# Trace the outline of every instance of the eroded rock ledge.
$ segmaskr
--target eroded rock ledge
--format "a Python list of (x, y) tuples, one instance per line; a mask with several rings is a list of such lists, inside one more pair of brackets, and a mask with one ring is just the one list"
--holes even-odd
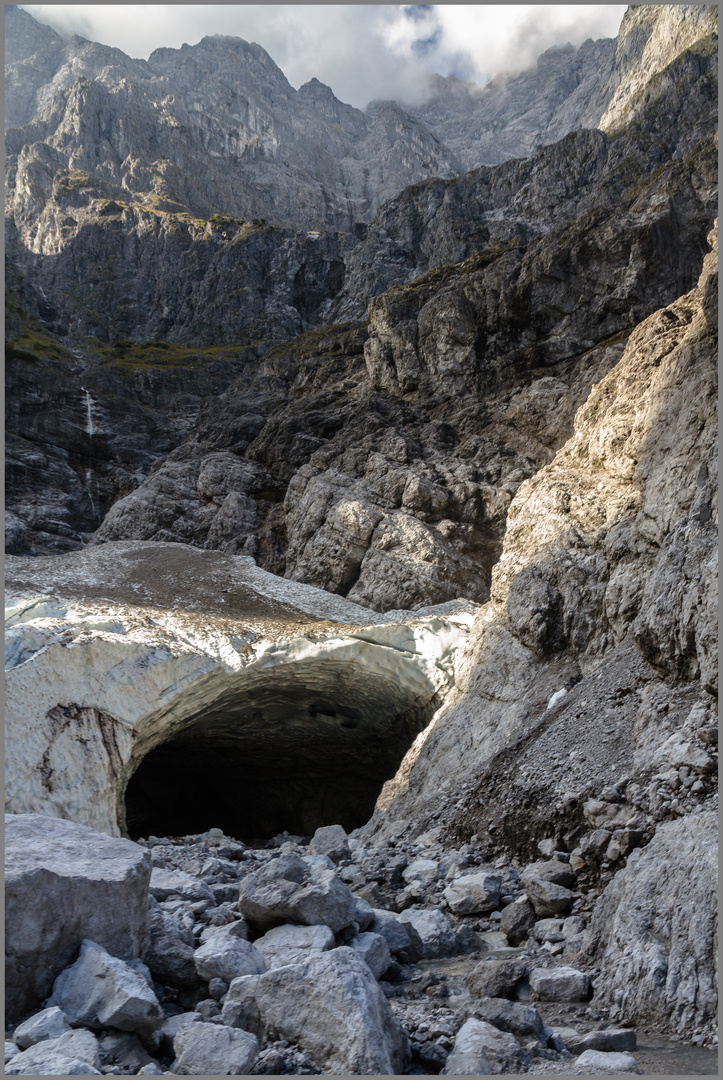
[(161, 832), (181, 815), (188, 830), (219, 821), (235, 835), (264, 837), (290, 827), (309, 832), (320, 825), (340, 821), (350, 828), (367, 820), (383, 783), (392, 776), (415, 736), (426, 725), (454, 678), (454, 655), (472, 621), (476, 605), (461, 601), (416, 613), (396, 611), (383, 616), (311, 587), (279, 579), (257, 568), (252, 559), (168, 544), (121, 542), (48, 560), (8, 559), (8, 810), (15, 813), (39, 811), (70, 819), (111, 834)]

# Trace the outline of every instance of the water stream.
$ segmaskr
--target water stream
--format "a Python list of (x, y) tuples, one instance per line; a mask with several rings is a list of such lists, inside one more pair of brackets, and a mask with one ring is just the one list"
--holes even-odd
[[(88, 436), (88, 454), (90, 459), (92, 455), (92, 440), (95, 433), (95, 427), (93, 417), (93, 412), (95, 404), (90, 393), (81, 383), (80, 389), (84, 395), (86, 411), (86, 425), (85, 430)], [(92, 494), (92, 470), (90, 464), (85, 470), (85, 486), (96, 522), (100, 525), (101, 517)]]

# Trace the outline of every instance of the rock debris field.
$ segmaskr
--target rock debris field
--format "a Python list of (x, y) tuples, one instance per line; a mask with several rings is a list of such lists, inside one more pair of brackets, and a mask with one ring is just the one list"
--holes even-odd
[(101, 834), (71, 822), (31, 814), (6, 817), (8, 852), (8, 1004), (15, 1021), (6, 1032), (5, 1058), (7, 1075), (195, 1075), (424, 1074), (568, 1073), (576, 1075), (636, 1072), (636, 1030), (613, 1023), (608, 1009), (594, 1007), (597, 972), (584, 958), (589, 906), (575, 888), (577, 879), (565, 852), (549, 852), (521, 869), (499, 858), (492, 863), (478, 844), (443, 850), (432, 839), (367, 845), (337, 826), (321, 827), (311, 839), (283, 834), (255, 849), (212, 828), (203, 834), (130, 841)]

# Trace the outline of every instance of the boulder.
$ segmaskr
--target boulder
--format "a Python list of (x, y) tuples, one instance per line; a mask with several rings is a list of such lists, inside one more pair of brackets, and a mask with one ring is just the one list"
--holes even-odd
[(413, 882), (418, 882), (423, 885), (427, 885), (432, 883), (439, 877), (439, 864), (433, 860), (422, 858), (418, 858), (409, 863), (402, 872), (402, 878), (409, 884)]
[(583, 1034), (569, 1036), (564, 1039), (566, 1048), (573, 1054), (580, 1054), (589, 1049), (606, 1052), (618, 1052), (634, 1050), (637, 1044), (636, 1034), (633, 1029), (623, 1028), (619, 1029), (606, 1029), (593, 1031)]
[(589, 1049), (576, 1059), (575, 1065), (587, 1069), (601, 1069), (615, 1073), (623, 1072), (632, 1073), (640, 1073), (635, 1058), (625, 1053), (607, 1053), (595, 1050)]
[(374, 909), (365, 899), (358, 895), (354, 895), (355, 905), (355, 916), (353, 921), (357, 923), (361, 931), (366, 931), (371, 929), (375, 916)]
[(350, 859), (351, 855), (345, 830), (339, 825), (331, 825), (317, 829), (309, 844), (308, 851), (310, 855), (324, 854), (336, 864), (343, 860)]
[(444, 890), (443, 895), (447, 902), (449, 908), (454, 914), (461, 915), (484, 913), (494, 910), (499, 904), (501, 879), (499, 874), (482, 872), (462, 875), (454, 879)]
[(494, 1075), (504, 1073), (518, 1073), (524, 1070), (529, 1059), (512, 1034), (501, 1031), (486, 1021), (470, 1018), (463, 1025), (457, 1034), (452, 1051), (442, 1071), (442, 1075)]
[(199, 948), (195, 951), (193, 959), (197, 973), (205, 982), (217, 977), (230, 984), (233, 979), (246, 975), (262, 974), (266, 969), (266, 963), (260, 951), (246, 939), (246, 928), (243, 923), (234, 922), (220, 928)]
[(67, 1032), (57, 1038), (40, 1042), (14, 1057), (6, 1069), (7, 1075), (100, 1075), (100, 1052), (97, 1040), (90, 1031), (80, 1030)]
[(333, 948), (335, 944), (334, 934), (327, 925), (309, 926), (299, 926), (286, 924), (272, 929), (254, 942), (254, 946), (262, 956), (268, 970), (301, 962), (312, 954), (321, 953)]
[(144, 958), (149, 969), (156, 980), (165, 985), (180, 989), (192, 989), (198, 985), (198, 976), (194, 962), (193, 932), (182, 927), (179, 920), (163, 909), (152, 897), (149, 907), (150, 943)]
[(197, 1023), (205, 1021), (202, 1014), (196, 1011), (177, 1014), (166, 1019), (158, 1030), (161, 1051), (167, 1054), (172, 1054), (174, 1041), (176, 1036), (183, 1026), (190, 1023)]
[(207, 900), (215, 904), (214, 894), (208, 884), (197, 878), (181, 871), (157, 867), (153, 867), (150, 884), (150, 893), (157, 901), (163, 901), (174, 895), (191, 902)]
[(177, 1057), (172, 1070), (175, 1074), (207, 1076), (248, 1075), (258, 1053), (258, 1039), (249, 1032), (212, 1023), (194, 1023), (182, 1026), (174, 1040), (174, 1047)]
[(529, 981), (530, 989), (534, 997), (544, 1000), (559, 1002), (570, 1002), (586, 1000), (590, 996), (591, 990), (590, 976), (571, 967), (564, 966), (556, 968), (537, 968), (530, 971)]
[(568, 912), (572, 904), (576, 898), (576, 894), (565, 887), (545, 879), (532, 877), (527, 877), (524, 882), (527, 896), (535, 911), (538, 916), (547, 917)]
[(509, 998), (513, 997), (517, 986), (527, 974), (527, 965), (520, 960), (508, 959), (487, 959), (482, 961), (473, 968), (467, 979), (468, 990), (473, 997)]
[(456, 950), (456, 940), (454, 931), (447, 917), (440, 908), (420, 909), (409, 908), (400, 914), (400, 920), (410, 924), (418, 934), (422, 944), (422, 955), (426, 958), (432, 958), (452, 955)]
[(78, 960), (59, 975), (47, 1004), (60, 1006), (71, 1024), (94, 1028), (113, 1027), (123, 1031), (149, 1032), (163, 1023), (163, 1014), (157, 999), (147, 980), (124, 961), (111, 955), (96, 943), (86, 939), (82, 944)]
[(390, 966), (392, 962), (391, 954), (386, 939), (380, 934), (372, 932), (364, 932), (351, 939), (347, 944), (367, 963), (375, 978), (380, 979)]
[(139, 1070), (153, 1061), (138, 1037), (134, 1033), (128, 1032), (119, 1032), (111, 1030), (99, 1037), (99, 1045), (102, 1067), (106, 1067), (107, 1063), (118, 1068), (125, 1074), (136, 1074)]
[(505, 934), (510, 945), (517, 945), (527, 940), (529, 930), (533, 925), (536, 919), (535, 911), (525, 895), (502, 909), (500, 923), (500, 931)]
[(25, 1050), (38, 1043), (57, 1038), (71, 1030), (66, 1017), (62, 1010), (55, 1006), (33, 1015), (16, 1028), (13, 1035), (14, 1041), (21, 1050)]
[(409, 1041), (368, 966), (352, 949), (344, 946), (309, 958), (300, 964), (272, 970), (264, 974), (237, 979), (231, 984), (223, 1010), (224, 1024), (252, 1031), (261, 1039), (282, 1038), (299, 1045), (320, 1070), (332, 1073), (390, 1075), (403, 1072)]
[(347, 886), (336, 876), (333, 865), (330, 861), (325, 865), (313, 861), (319, 856), (303, 857), (288, 853), (273, 860), (261, 869), (246, 876), (240, 885), (239, 909), (249, 922), (264, 930), (288, 922), (306, 925), (326, 924), (336, 933), (355, 920), (355, 898)]
[(83, 938), (91, 938), (120, 958), (130, 960), (143, 954), (148, 942), (148, 886), (151, 870), (149, 852), (130, 841), (105, 835), (72, 822), (35, 813), (5, 816), (6, 872), (5, 944), (6, 948), (6, 1019), (8, 1023), (41, 1003), (49, 994), (55, 978), (76, 958)]
[(402, 963), (408, 964), (417, 962), (423, 955), (423, 946), (420, 936), (411, 922), (402, 920), (384, 909), (373, 909), (374, 919), (369, 929), (385, 938), (392, 954)]
[(522, 872), (523, 885), (529, 878), (545, 880), (567, 888), (574, 888), (576, 881), (576, 876), (569, 864), (555, 860), (531, 863)]
[(519, 1037), (534, 1036), (541, 1039), (545, 1025), (540, 1013), (531, 1006), (501, 998), (489, 997), (474, 1002), (474, 1013), (475, 1017), (492, 1024), (501, 1030), (509, 1032)]

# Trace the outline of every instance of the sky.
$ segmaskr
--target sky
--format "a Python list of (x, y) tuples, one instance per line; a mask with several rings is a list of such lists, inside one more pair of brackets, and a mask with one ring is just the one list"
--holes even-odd
[(495, 72), (520, 70), (531, 65), (546, 48), (568, 42), (578, 45), (588, 38), (615, 37), (626, 5), (353, 5), (252, 5), (102, 5), (22, 4), (24, 9), (65, 36), (76, 34), (118, 48), (136, 58), (147, 58), (155, 48), (194, 44), (211, 33), (237, 36), (264, 46), (295, 88), (314, 76), (330, 86), (339, 99), (362, 109), (372, 99), (392, 99), (412, 104), (422, 101), (429, 74), (454, 75), (483, 85)]

